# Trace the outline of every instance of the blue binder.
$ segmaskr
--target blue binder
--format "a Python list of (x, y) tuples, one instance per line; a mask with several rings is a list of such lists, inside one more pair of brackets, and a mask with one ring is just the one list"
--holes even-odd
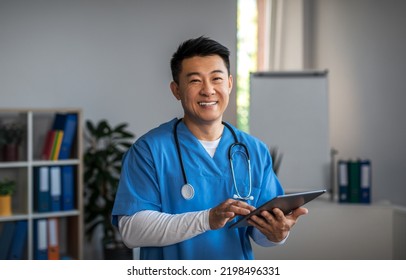
[(361, 182), (360, 183), (360, 202), (363, 203), (370, 203), (371, 201), (371, 173), (372, 173), (370, 160), (361, 160), (360, 163)]
[(8, 256), (9, 251), (15, 229), (15, 223), (13, 222), (5, 222), (4, 221), (2, 230), (0, 234), (0, 260), (6, 260)]
[(63, 211), (72, 210), (74, 209), (74, 197), (75, 181), (74, 170), (74, 166), (62, 166), (61, 169), (62, 194), (61, 203), (61, 208)]
[(60, 211), (61, 209), (61, 170), (60, 166), (51, 166), (49, 172), (49, 176), (50, 176), (49, 180), (50, 186), (50, 205), (51, 211)]
[(54, 119), (54, 121), (52, 127), (53, 130), (63, 130), (64, 128), (65, 123), (66, 119), (66, 114), (64, 113), (56, 113)]
[(74, 139), (76, 135), (78, 118), (77, 114), (73, 113), (65, 114), (57, 113), (54, 120), (53, 129), (63, 130), (64, 132), (60, 150), (59, 153), (58, 159), (69, 159), (71, 155), (73, 143), (74, 143)]
[(35, 221), (34, 226), (34, 259), (39, 260), (47, 260), (48, 258), (48, 243), (47, 224), (47, 220), (45, 219), (40, 219)]
[(49, 173), (49, 167), (47, 166), (43, 166), (39, 167), (35, 167), (34, 170), (34, 188), (35, 192), (34, 201), (34, 206), (37, 212), (46, 212), (50, 211), (51, 208), (50, 203), (50, 196)]
[(23, 259), (24, 256), (26, 256), (26, 246), (27, 240), (28, 224), (26, 220), (21, 220), (16, 222), (15, 231), (8, 257), (8, 259), (13, 260), (19, 260)]

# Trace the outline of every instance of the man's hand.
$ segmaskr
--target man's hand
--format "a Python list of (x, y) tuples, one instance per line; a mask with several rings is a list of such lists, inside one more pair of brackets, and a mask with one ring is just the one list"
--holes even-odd
[(215, 207), (210, 209), (209, 216), (209, 222), (211, 230), (222, 228), (227, 222), (231, 220), (237, 215), (247, 215), (256, 208), (242, 201), (231, 199), (227, 199), (227, 200)]
[(291, 229), (296, 223), (299, 216), (304, 215), (308, 213), (308, 209), (301, 207), (291, 212), (286, 217), (281, 210), (277, 208), (273, 209), (273, 214), (267, 211), (261, 211), (261, 217), (255, 215), (251, 217), (248, 221), (249, 224), (259, 229), (270, 241), (275, 242), (279, 242), (285, 239)]

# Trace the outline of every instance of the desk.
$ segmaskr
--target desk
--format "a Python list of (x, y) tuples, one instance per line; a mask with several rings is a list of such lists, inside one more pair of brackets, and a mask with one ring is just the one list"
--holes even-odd
[(261, 247), (253, 243), (255, 259), (276, 259), (287, 260), (291, 259), (302, 260), (308, 259), (312, 260), (317, 259), (326, 260), (365, 259), (369, 260), (376, 259), (380, 260), (387, 259), (406, 259), (406, 209), (386, 204), (340, 204), (328, 201), (324, 198), (319, 198), (306, 205), (309, 210), (308, 215), (302, 216), (292, 230), (288, 239), (284, 245), (268, 248)]

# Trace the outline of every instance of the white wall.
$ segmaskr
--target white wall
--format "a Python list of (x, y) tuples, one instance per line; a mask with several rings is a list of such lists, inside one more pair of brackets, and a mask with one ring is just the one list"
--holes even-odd
[[(230, 48), (232, 54), (231, 61), (232, 73), (235, 77), (236, 29), (236, 0), (221, 1), (213, 0), (173, 0), (169, 1), (131, 0), (0, 0), (0, 107), (79, 107), (83, 109), (85, 119), (99, 120), (106, 117), (113, 125), (124, 121), (129, 123), (132, 131), (138, 136), (162, 122), (182, 114), (181, 107), (168, 88), (171, 80), (169, 63), (171, 56), (181, 41), (202, 35), (209, 36), (219, 41)], [(235, 123), (235, 102), (233, 98), (225, 119)]]
[(406, 85), (405, 81), (406, 65), (406, 16), (405, 18), (406, 2), (401, 0), (382, 1), (378, 0), (313, 0), (311, 8), (313, 33), (313, 68), (329, 70), (330, 104), (330, 133), (331, 145), (339, 151), (338, 158), (368, 158), (372, 160), (372, 196), (374, 201), (388, 200), (395, 204), (406, 205), (406, 127), (405, 123)]

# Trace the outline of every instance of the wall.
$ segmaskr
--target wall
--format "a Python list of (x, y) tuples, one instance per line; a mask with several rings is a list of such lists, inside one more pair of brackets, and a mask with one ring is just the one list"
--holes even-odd
[(401, 0), (380, 1), (376, 0), (340, 0), (315, 0), (311, 2), (312, 54), (312, 68), (329, 70), (330, 105), (330, 137), (332, 147), (339, 151), (338, 158), (368, 158), (372, 160), (372, 195), (375, 202), (385, 200), (401, 205), (406, 206), (406, 147), (406, 132), (404, 103), (406, 105), (406, 86), (404, 75), (406, 71), (406, 36), (404, 11), (406, 11), (406, 2)]
[[(83, 109), (85, 119), (99, 120), (106, 117), (113, 125), (123, 121), (128, 122), (132, 131), (138, 136), (164, 121), (182, 114), (181, 107), (170, 91), (169, 84), (171, 80), (169, 63), (171, 56), (180, 42), (191, 37), (205, 35), (217, 40), (230, 48), (232, 73), (235, 77), (236, 29), (236, 0), (221, 1), (175, 0), (170, 1), (126, 0), (111, 1), (107, 0), (41, 0), (0, 0), (0, 107), (79, 107)], [(231, 98), (230, 110), (226, 114), (226, 120), (235, 123), (235, 99)]]

